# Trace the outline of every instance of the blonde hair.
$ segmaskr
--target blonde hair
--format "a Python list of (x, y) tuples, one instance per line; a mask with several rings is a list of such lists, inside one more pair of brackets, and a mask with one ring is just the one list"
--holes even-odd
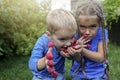
[(69, 12), (63, 9), (55, 9), (57, 10), (53, 10), (48, 13), (46, 20), (47, 27), (47, 31), (48, 31), (53, 34), (54, 33), (56, 32), (54, 31), (58, 31), (60, 29), (64, 29), (65, 28), (73, 30), (77, 30), (77, 26), (76, 21), (72, 14)]

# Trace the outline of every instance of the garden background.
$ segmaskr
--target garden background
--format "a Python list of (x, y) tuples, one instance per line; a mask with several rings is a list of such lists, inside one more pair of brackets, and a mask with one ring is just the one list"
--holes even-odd
[[(50, 10), (50, 4), (51, 0), (44, 0), (39, 4), (33, 0), (0, 0), (0, 80), (31, 80), (32, 78), (32, 74), (28, 67), (28, 61), (31, 54), (31, 51), (36, 41), (45, 31), (46, 30), (45, 26), (45, 18), (47, 14)], [(120, 69), (120, 57), (120, 27), (120, 0), (105, 0), (102, 2), (105, 13), (105, 18), (106, 28), (108, 28), (109, 32), (109, 39), (110, 39), (108, 47), (108, 56), (110, 68), (110, 80), (120, 80), (120, 73), (119, 75)], [(67, 71), (66, 74), (67, 80), (70, 80), (69, 71), (71, 65), (71, 61), (67, 60), (65, 66)]]

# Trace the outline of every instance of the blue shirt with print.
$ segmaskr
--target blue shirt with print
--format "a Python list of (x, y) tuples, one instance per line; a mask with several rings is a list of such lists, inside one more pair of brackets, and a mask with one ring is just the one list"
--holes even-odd
[[(50, 41), (46, 34), (43, 34), (37, 41), (32, 51), (32, 52), (29, 62), (29, 67), (32, 72), (34, 76), (41, 77), (53, 77), (51, 75), (47, 70), (47, 68), (43, 68), (42, 70), (38, 70), (37, 67), (37, 63), (39, 59), (45, 56), (48, 50), (48, 44)], [(54, 46), (52, 50), (54, 65), (55, 69), (58, 73), (62, 73), (63, 74), (65, 72), (64, 67), (65, 58), (61, 56), (59, 50), (58, 52)]]
[[(103, 63), (99, 63), (94, 61), (87, 58), (86, 60), (85, 69), (86, 74), (88, 79), (96, 78), (101, 77), (104, 73), (104, 69), (105, 69), (104, 65), (104, 61)], [(99, 42), (100, 42), (104, 41), (102, 39), (102, 29), (101, 26), (98, 30), (96, 36), (88, 43), (91, 45), (89, 49), (90, 50), (96, 52), (98, 51), (98, 46)], [(80, 62), (74, 61), (73, 66), (71, 68), (70, 72), (71, 76), (77, 75), (78, 76), (81, 78), (85, 78), (85, 77), (81, 71), (76, 74), (75, 75), (75, 70), (80, 66)], [(109, 40), (108, 39), (108, 32), (105, 28), (105, 41)], [(78, 35), (74, 36), (77, 38), (78, 38)]]

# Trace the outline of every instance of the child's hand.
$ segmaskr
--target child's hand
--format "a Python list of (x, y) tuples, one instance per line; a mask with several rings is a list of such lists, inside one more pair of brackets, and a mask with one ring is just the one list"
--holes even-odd
[(89, 40), (83, 36), (78, 39), (76, 44), (83, 45), (84, 45), (90, 41), (91, 40)]
[(69, 52), (66, 53), (63, 51), (60, 52), (60, 53), (62, 56), (67, 58), (71, 56), (67, 53)]
[(77, 44), (79, 45), (83, 45), (83, 47), (88, 48), (90, 48), (90, 44), (88, 42), (90, 41), (87, 34), (82, 34), (84, 35), (80, 38), (79, 39), (78, 41), (77, 39)]
[(68, 55), (74, 56), (78, 54), (79, 53), (81, 53), (84, 47), (87, 48), (91, 47), (89, 46), (91, 45), (87, 44), (90, 40), (88, 40), (88, 35), (84, 35), (78, 39), (75, 43), (76, 44), (70, 47), (68, 47), (67, 52), (70, 54)]
[(82, 52), (83, 47), (87, 46), (85, 45), (78, 45), (70, 47), (67, 49), (67, 50), (69, 54), (69, 55), (74, 56)]

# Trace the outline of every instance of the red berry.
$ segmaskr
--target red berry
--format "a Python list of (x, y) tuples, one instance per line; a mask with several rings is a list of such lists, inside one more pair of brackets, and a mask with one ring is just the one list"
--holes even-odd
[(51, 67), (55, 66), (54, 65), (54, 64), (53, 60), (48, 60), (47, 65)]
[(49, 67), (48, 70), (48, 72), (53, 73), (55, 71), (54, 67)]
[(52, 71), (52, 75), (55, 79), (58, 75), (58, 74), (55, 70), (53, 73)]
[(73, 44), (71, 45), (75, 46), (77, 42), (77, 40), (74, 40)]
[(59, 49), (65, 53), (68, 53), (67, 49), (63, 48)]
[(49, 42), (48, 47), (53, 47), (54, 46), (53, 42)]
[(47, 52), (49, 53), (46, 54), (46, 58), (49, 60), (52, 60), (53, 58), (53, 57), (52, 53)]
[(86, 48), (90, 48), (90, 44), (87, 44)]
[(89, 36), (87, 34), (83, 34), (83, 37), (86, 38)]

